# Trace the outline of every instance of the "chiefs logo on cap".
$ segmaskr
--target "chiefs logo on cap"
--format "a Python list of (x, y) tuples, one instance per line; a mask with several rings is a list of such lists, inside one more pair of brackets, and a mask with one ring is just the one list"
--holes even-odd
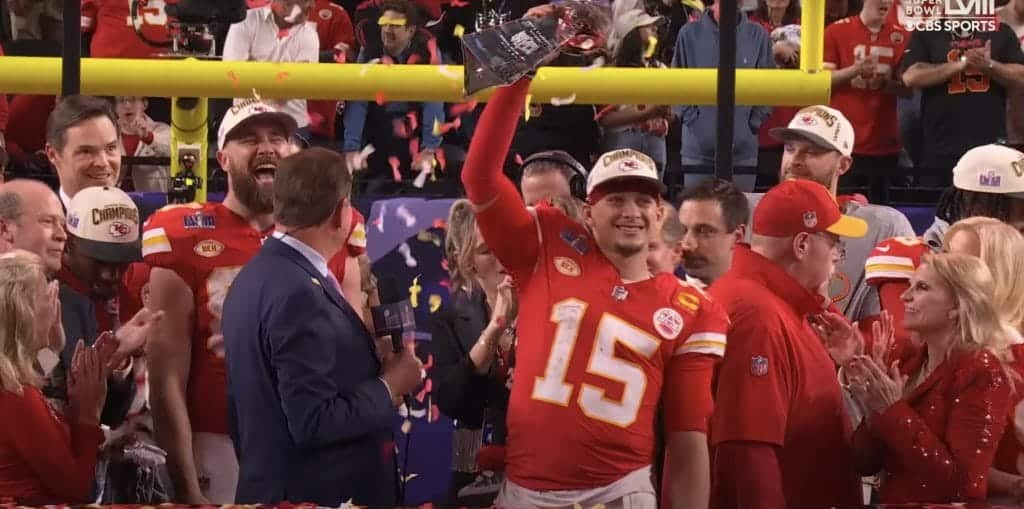
[(637, 161), (630, 159), (625, 159), (620, 162), (618, 166), (618, 170), (626, 172), (635, 171), (640, 169), (640, 165)]
[(131, 230), (130, 226), (124, 223), (115, 221), (111, 223), (108, 230), (112, 238), (119, 238), (129, 234)]
[(799, 119), (800, 123), (807, 126), (815, 125), (816, 123), (814, 116), (810, 115), (802, 115)]

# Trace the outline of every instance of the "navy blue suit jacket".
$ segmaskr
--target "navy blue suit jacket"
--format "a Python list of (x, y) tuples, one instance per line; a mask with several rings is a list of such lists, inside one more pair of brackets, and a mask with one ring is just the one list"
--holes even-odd
[(380, 367), (372, 339), (358, 315), (335, 288), (300, 253), (278, 239), (268, 238), (259, 253), (240, 272), (227, 293), (223, 310), (223, 330), (226, 354), (229, 424), (240, 467), (236, 503), (306, 502), (334, 508), (351, 499), (356, 505), (394, 508), (395, 474), (391, 431), (397, 415), (384, 383), (378, 379)]

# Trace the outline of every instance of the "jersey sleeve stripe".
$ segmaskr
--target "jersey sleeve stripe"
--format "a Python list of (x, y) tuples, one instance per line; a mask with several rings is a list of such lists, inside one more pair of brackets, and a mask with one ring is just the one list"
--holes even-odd
[(156, 253), (171, 252), (172, 250), (169, 240), (165, 233), (163, 228), (155, 228), (155, 229), (144, 232), (142, 244), (142, 253), (143, 257), (149, 256)]
[(913, 261), (914, 260), (908, 257), (894, 256), (877, 255), (875, 256), (871, 256), (866, 260), (866, 265), (886, 264), (895, 265), (899, 265), (911, 267), (915, 266)]
[(912, 276), (914, 271), (876, 271), (866, 273), (865, 278), (866, 281), (884, 280), (909, 280)]
[(882, 273), (897, 273), (903, 275), (913, 274), (916, 270), (912, 265), (892, 264), (868, 264), (865, 268), (865, 273), (871, 277), (876, 276)]
[(679, 347), (674, 351), (673, 356), (689, 353), (702, 353), (720, 356), (724, 355), (726, 344), (726, 335), (721, 333), (694, 333)]

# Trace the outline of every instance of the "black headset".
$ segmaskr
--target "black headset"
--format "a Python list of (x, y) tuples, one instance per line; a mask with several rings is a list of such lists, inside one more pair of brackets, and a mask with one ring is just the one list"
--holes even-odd
[(586, 184), (588, 173), (584, 166), (568, 153), (561, 150), (549, 150), (535, 153), (524, 159), (519, 172), (520, 182), (525, 172), (525, 169), (531, 164), (537, 162), (546, 162), (555, 164), (569, 168), (572, 174), (569, 179), (569, 186), (571, 195), (581, 200), (586, 200)]

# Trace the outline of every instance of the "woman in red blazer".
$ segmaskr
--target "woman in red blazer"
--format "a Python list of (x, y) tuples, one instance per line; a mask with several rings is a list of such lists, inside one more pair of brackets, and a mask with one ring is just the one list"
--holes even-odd
[(906, 312), (903, 325), (923, 343), (922, 353), (903, 366), (895, 364), (887, 368), (870, 357), (858, 356), (845, 366), (850, 391), (868, 416), (854, 436), (862, 475), (881, 473), (880, 502), (887, 504), (908, 503), (947, 503), (985, 500), (988, 472), (1004, 429), (1012, 391), (1009, 346), (1011, 335), (991, 301), (993, 277), (982, 261), (975, 257), (957, 254), (929, 255), (912, 277), (910, 287), (903, 295)]
[(100, 414), (105, 399), (107, 370), (104, 365), (114, 350), (106, 347), (99, 350), (85, 347), (79, 342), (69, 372), (68, 392), (69, 402), (66, 419), (52, 411), (40, 390), (42, 376), (36, 371), (36, 360), (43, 347), (63, 349), (57, 283), (47, 283), (42, 262), (34, 255), (20, 250), (0, 255), (0, 417), (0, 494), (20, 505), (78, 504), (90, 502), (97, 454), (104, 437), (99, 425)]

